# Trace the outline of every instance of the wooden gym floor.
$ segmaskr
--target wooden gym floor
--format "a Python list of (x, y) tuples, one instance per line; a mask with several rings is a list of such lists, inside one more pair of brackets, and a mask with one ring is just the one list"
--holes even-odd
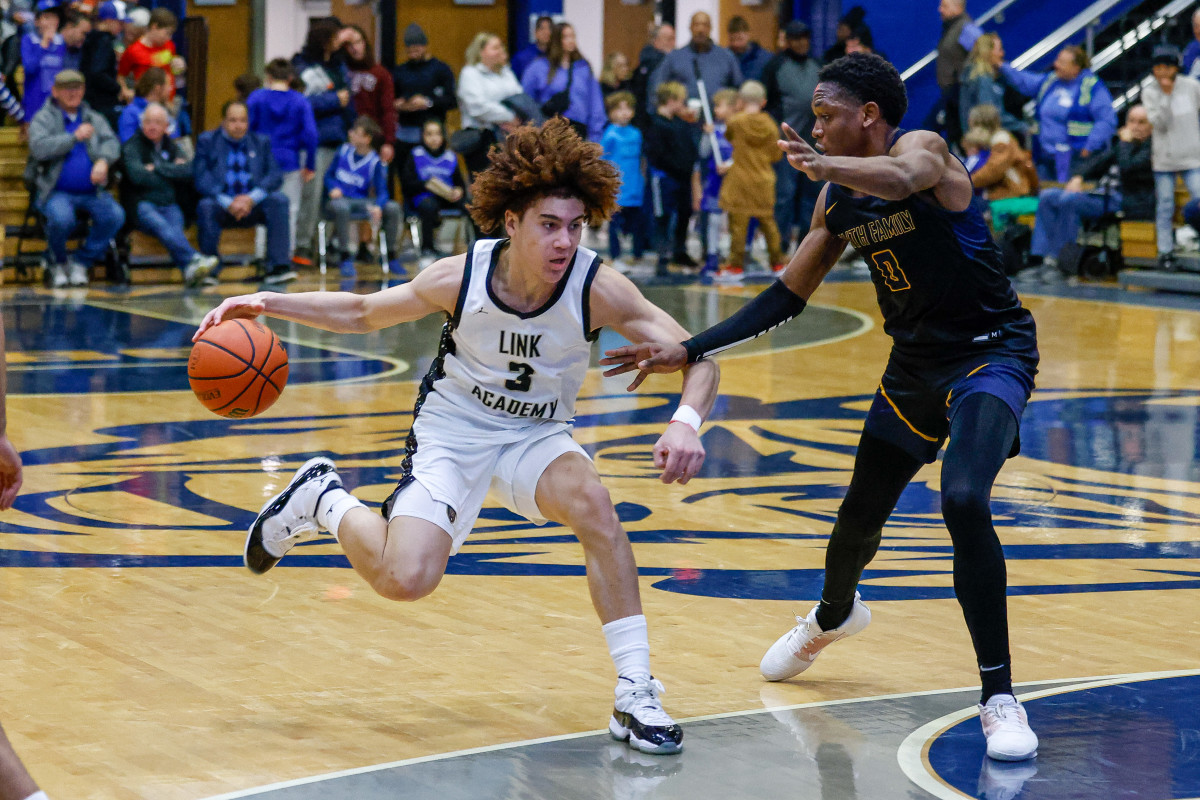
[[(1027, 296), (1041, 333), (1042, 372), (1023, 426), (1024, 452), (1003, 470), (993, 500), (1008, 556), (1014, 669), (1043, 747), (1035, 764), (989, 764), (973, 712), (977, 679), (967, 634), (951, 590), (949, 541), (938, 514), (936, 465), (922, 472), (903, 498), (861, 590), (875, 617), (865, 633), (832, 647), (803, 679), (765, 685), (756, 668), (763, 651), (818, 597), (825, 539), (848, 478), (858, 431), (888, 350), (869, 284), (844, 279), (822, 287), (809, 311), (781, 331), (723, 357), (722, 398), (703, 435), (710, 455), (704, 473), (685, 488), (658, 484), (648, 453), (676, 403), (677, 379), (653, 378), (637, 396), (593, 370), (584, 386), (576, 435), (594, 456), (635, 544), (656, 674), (666, 685), (665, 705), (686, 727), (682, 756), (649, 758), (610, 742), (604, 734), (615, 676), (586, 593), (580, 548), (564, 528), (535, 526), (490, 507), (435, 595), (411, 606), (384, 602), (355, 577), (334, 543), (305, 546), (267, 576), (253, 577), (240, 565), (244, 531), (258, 509), (311, 454), (328, 453), (363, 500), (380, 501), (394, 482), (415, 390), (436, 345), (437, 320), (361, 337), (336, 336), (272, 321), (291, 352), (291, 382), (279, 402), (261, 418), (231, 422), (205, 412), (186, 387), (185, 363), (194, 324), (236, 284), (193, 294), (171, 287), (55, 291), (13, 286), (1, 292), (9, 351), (9, 433), (27, 461), (25, 489), (14, 510), (0, 517), (0, 722), (51, 797), (175, 800), (257, 796), (273, 798), (746, 797), (764, 794), (829, 798), (1192, 798), (1200, 795), (1197, 747), (1200, 581), (1200, 313), (1195, 300), (1080, 286)], [(662, 286), (646, 292), (694, 331), (729, 313), (755, 290)]]

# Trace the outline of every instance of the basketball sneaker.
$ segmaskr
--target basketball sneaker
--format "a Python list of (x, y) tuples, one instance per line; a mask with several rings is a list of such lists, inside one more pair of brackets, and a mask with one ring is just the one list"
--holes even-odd
[(1002, 761), (1021, 761), (1033, 758), (1037, 755), (1038, 741), (1036, 734), (1030, 728), (1025, 710), (1013, 696), (1008, 694), (998, 694), (992, 696), (987, 703), (979, 706), (980, 719), (987, 742), (987, 754), (990, 758)]
[(794, 677), (809, 668), (823, 649), (839, 639), (856, 634), (870, 623), (871, 613), (856, 591), (850, 616), (839, 627), (826, 631), (822, 630), (816, 620), (817, 605), (803, 618), (797, 617), (797, 625), (774, 643), (761, 660), (760, 670), (764, 678), (771, 681), (777, 681)]
[(316, 539), (323, 532), (315, 518), (318, 501), (328, 490), (342, 486), (335, 464), (327, 458), (319, 457), (310, 460), (300, 467), (283, 491), (270, 500), (264, 507), (249, 530), (244, 553), (244, 563), (250, 571), (256, 574), (263, 574), (275, 566), (290, 549), (300, 543)]
[(614, 710), (608, 727), (613, 739), (628, 741), (630, 746), (644, 753), (657, 754), (677, 754), (682, 748), (682, 729), (663, 709), (658, 695), (665, 690), (660, 681), (648, 676), (633, 679), (619, 676), (615, 694)]

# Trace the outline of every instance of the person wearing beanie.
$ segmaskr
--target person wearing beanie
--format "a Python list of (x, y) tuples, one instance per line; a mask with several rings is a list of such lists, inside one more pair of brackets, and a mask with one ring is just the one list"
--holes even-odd
[(396, 113), (395, 156), (392, 161), (393, 172), (405, 166), (413, 149), (422, 142), (422, 128), (428, 120), (436, 120), (444, 125), (447, 113), (458, 106), (454, 73), (448, 65), (430, 54), (427, 37), (423, 29), (415, 22), (408, 25), (403, 36), (407, 60), (392, 69)]
[(1181, 55), (1179, 49), (1170, 44), (1160, 44), (1153, 49), (1152, 60), (1154, 81), (1143, 90), (1143, 102), (1153, 129), (1151, 162), (1154, 173), (1156, 197), (1156, 237), (1159, 268), (1174, 269), (1174, 243), (1175, 187), (1178, 176), (1182, 178), (1192, 200), (1200, 199), (1200, 81), (1181, 73)]

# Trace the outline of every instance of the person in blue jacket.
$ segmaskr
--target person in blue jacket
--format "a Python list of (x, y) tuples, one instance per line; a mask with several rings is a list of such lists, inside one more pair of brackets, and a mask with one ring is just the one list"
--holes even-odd
[(26, 33), (20, 40), (21, 60), (25, 73), (24, 90), (24, 111), (26, 119), (31, 119), (50, 96), (55, 77), (64, 67), (67, 45), (58, 31), (61, 19), (55, 0), (42, 0), (36, 5), (35, 32)]
[[(522, 83), (525, 92), (537, 102), (547, 116), (560, 114), (570, 121), (582, 138), (599, 142), (607, 122), (601, 87), (589, 64), (578, 51), (574, 27), (565, 23), (558, 23), (553, 29), (546, 55), (532, 62), (525, 71)], [(545, 103), (566, 91), (567, 106), (561, 111), (545, 107)]]
[(1060, 51), (1049, 73), (1015, 69), (1007, 64), (1000, 67), (1001, 75), (1019, 92), (1036, 100), (1034, 161), (1041, 179), (1066, 183), (1079, 161), (1108, 148), (1118, 126), (1111, 95), (1104, 83), (1090, 70), (1086, 53), (1078, 46), (1067, 46)]
[(632, 236), (633, 260), (641, 261), (648, 246), (648, 217), (644, 211), (645, 193), (645, 180), (643, 166), (643, 135), (640, 129), (632, 124), (637, 101), (631, 92), (624, 91), (611, 94), (606, 100), (606, 106), (611, 123), (606, 127), (601, 139), (604, 157), (615, 165), (620, 173), (621, 185), (618, 197), (619, 208), (610, 219), (609, 226), (610, 257), (614, 268), (627, 273), (633, 264), (621, 258), (620, 232), (624, 231)]
[(545, 57), (554, 26), (554, 19), (547, 15), (542, 15), (536, 20), (533, 40), (512, 55), (509, 66), (520, 81), (525, 71), (536, 59)]
[(373, 226), (383, 226), (389, 257), (389, 270), (398, 274), (404, 272), (397, 257), (402, 214), (398, 204), (390, 200), (388, 188), (388, 170), (373, 146), (382, 136), (381, 126), (372, 118), (364, 115), (357, 118), (348, 134), (348, 143), (341, 147), (324, 175), (324, 186), (328, 199), (326, 215), (333, 218), (342, 255), (340, 274), (346, 278), (356, 277), (355, 257), (357, 237), (353, 236), (352, 220), (369, 218)]
[(223, 107), (223, 120), (220, 128), (202, 133), (197, 142), (194, 163), (195, 187), (201, 198), (197, 205), (198, 244), (200, 252), (209, 256), (217, 256), (223, 228), (265, 225), (267, 237), (266, 249), (270, 270), (263, 280), (268, 283), (282, 283), (297, 279), (289, 260), (288, 200), (280, 191), (282, 177), (273, 155), (269, 138), (262, 134), (250, 132), (248, 108), (242, 100), (230, 100)]

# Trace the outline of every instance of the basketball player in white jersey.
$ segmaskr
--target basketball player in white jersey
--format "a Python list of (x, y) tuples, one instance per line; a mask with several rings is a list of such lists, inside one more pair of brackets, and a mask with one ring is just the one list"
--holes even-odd
[[(591, 460), (570, 435), (575, 400), (584, 378), (595, 333), (606, 325), (632, 341), (687, 337), (672, 317), (646, 300), (634, 285), (579, 244), (584, 224), (597, 224), (615, 211), (619, 176), (597, 146), (580, 140), (565, 120), (556, 119), (539, 128), (526, 127), (509, 136), (474, 183), (471, 213), (482, 230), (505, 230), (506, 239), (478, 241), (469, 253), (437, 261), (412, 282), (368, 295), (320, 292), (293, 294), (261, 293), (227, 299), (205, 317), (195, 337), (222, 320), (264, 314), (338, 332), (366, 332), (440, 313), (448, 315), (439, 353), (422, 384), (402, 466), (403, 478), (378, 515), (345, 491), (332, 461), (319, 457), (304, 464), (286, 488), (263, 508), (248, 535), (244, 562), (255, 574), (268, 571), (294, 546), (326, 532), (337, 537), (355, 570), (384, 598), (412, 601), (431, 593), (472, 528), (489, 489), (501, 504), (534, 522), (553, 521), (570, 527), (583, 545), (589, 587), (618, 675), (610, 733), (646, 753), (675, 753), (681, 749), (682, 732), (657, 700), (663, 686), (651, 676), (646, 621), (641, 609), (637, 572), (631, 546)], [(663, 482), (687, 482), (699, 471), (705, 455), (697, 433), (717, 394), (718, 371), (714, 363), (702, 361), (684, 375), (681, 405), (652, 451)]]

